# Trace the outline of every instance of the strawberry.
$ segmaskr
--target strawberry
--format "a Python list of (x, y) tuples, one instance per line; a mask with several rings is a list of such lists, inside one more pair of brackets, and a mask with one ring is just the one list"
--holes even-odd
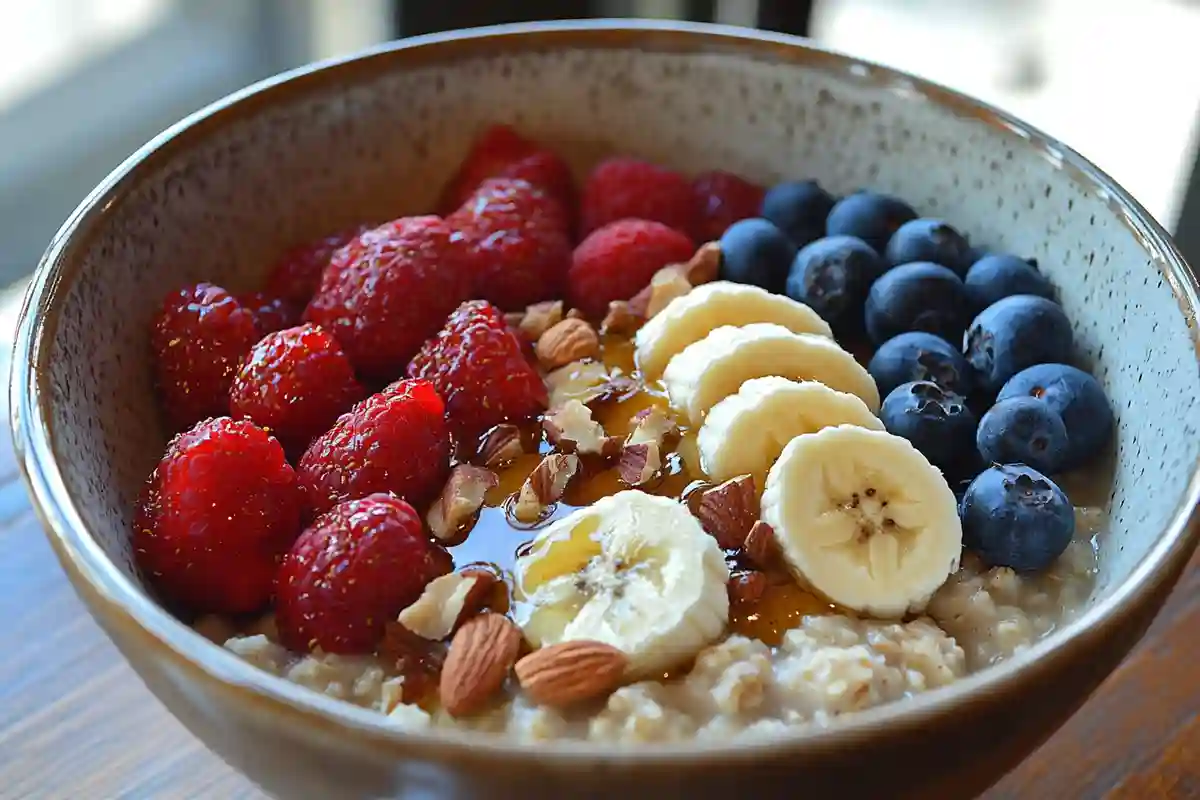
[(759, 216), (765, 191), (762, 187), (748, 181), (733, 173), (721, 171), (709, 171), (696, 176), (691, 185), (696, 207), (696, 220), (693, 236), (698, 243), (718, 240), (727, 228), (734, 223), (743, 219)]
[(632, 219), (624, 219), (607, 225), (591, 233), (575, 248), (568, 276), (568, 298), (571, 305), (594, 319), (603, 317), (611, 301), (629, 299), (647, 285), (659, 269), (670, 264), (687, 262), (695, 252), (695, 246), (687, 235), (658, 222)]
[(322, 273), (336, 251), (344, 246), (369, 227), (364, 225), (338, 232), (332, 235), (296, 246), (288, 250), (276, 261), (269, 274), (265, 290), (268, 295), (284, 299), (298, 306), (302, 307), (308, 303), (320, 284)]
[(335, 254), (322, 278), (321, 285), (305, 310), (305, 321), (316, 323), (335, 335), (359, 374), (384, 381), (396, 378), (424, 340), (436, 332), (449, 313), (471, 293), (471, 277), (463, 257), (464, 250), (446, 222), (435, 216), (400, 218), (378, 228), (364, 232)]
[(470, 301), (461, 305), (450, 317), (440, 332), (426, 343), (408, 366), (408, 376), (429, 380), (445, 400), (448, 417), (460, 441), (467, 441), (501, 422), (528, 420), (544, 409), (547, 402), (546, 388), (536, 369), (525, 357), (520, 339), (510, 328), (501, 312), (487, 301)]
[(425, 535), (420, 517), (410, 504), (389, 494), (379, 493), (336, 504), (301, 534), (283, 560), (276, 581), (276, 623), (282, 643), (292, 651), (307, 652), (316, 649), (335, 654), (365, 654), (373, 652), (382, 639), (387, 622), (419, 598), (426, 584), (452, 569), (449, 554)]
[(696, 231), (696, 206), (691, 186), (683, 176), (675, 172), (642, 160), (626, 157), (615, 157), (602, 162), (593, 169), (583, 187), (581, 199), (581, 234), (586, 235), (599, 228), (621, 219), (632, 218), (655, 221), (684, 232)]
[(578, 200), (573, 177), (570, 168), (560, 156), (550, 150), (538, 150), (510, 164), (495, 177), (519, 179), (541, 189), (560, 203), (573, 227), (574, 218)]
[(150, 338), (156, 380), (168, 421), (174, 430), (182, 430), (205, 418), (227, 414), (230, 384), (241, 361), (258, 339), (259, 333), (254, 315), (225, 290), (212, 284), (201, 283), (168, 294), (154, 319)]
[(269, 601), (279, 561), (301, 530), (301, 494), (294, 472), (278, 442), (253, 423), (222, 417), (204, 421), (173, 439), (140, 497), (132, 539), (136, 563), (163, 598), (194, 613), (244, 614), (260, 610)]
[(298, 480), (304, 492), (307, 518), (312, 518), (327, 511), (338, 502), (362, 497), (377, 492), (393, 493), (421, 507), (440, 490), (450, 469), (450, 439), (445, 418), (445, 405), (431, 383), (418, 380), (401, 380), (360, 402), (339, 418), (328, 431), (313, 440), (301, 458), (298, 467)]
[(444, 215), (449, 215), (462, 206), (486, 179), (497, 177), (520, 179), (540, 188), (563, 204), (564, 209), (569, 213), (573, 210), (576, 198), (572, 175), (568, 166), (557, 154), (522, 136), (507, 125), (492, 125), (476, 139), (459, 169), (444, 189), (438, 207)]
[(507, 310), (520, 310), (533, 303), (560, 295), (571, 256), (571, 245), (567, 233), (567, 223), (560, 205), (543, 191), (522, 180), (505, 178), (491, 178), (484, 181), (463, 206), (446, 220), (447, 224), (461, 235), (465, 249), (465, 259), (474, 280), (475, 294)]
[(237, 298), (240, 304), (251, 312), (254, 317), (258, 334), (262, 336), (297, 325), (300, 321), (302, 308), (282, 297), (275, 296), (264, 290), (243, 295)]
[(365, 391), (356, 379), (350, 362), (332, 335), (317, 326), (307, 324), (269, 334), (255, 345), (235, 376), (231, 389), (230, 406), (234, 418), (249, 419), (272, 432), (289, 452), (302, 451), (314, 437), (329, 429), (342, 413), (364, 397)]

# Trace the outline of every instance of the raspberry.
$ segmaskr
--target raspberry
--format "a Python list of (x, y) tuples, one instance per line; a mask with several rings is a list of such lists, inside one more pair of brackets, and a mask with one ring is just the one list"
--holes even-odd
[(432, 384), (426, 381), (402, 380), (363, 400), (338, 419), (328, 431), (314, 439), (301, 458), (298, 468), (299, 482), (304, 491), (306, 508), (310, 519), (327, 511), (340, 501), (364, 497), (375, 492), (391, 492), (421, 507), (440, 490), (449, 470), (450, 440), (445, 419), (445, 405)]
[(501, 175), (510, 165), (536, 152), (537, 146), (506, 125), (493, 125), (483, 131), (474, 142), (456, 173), (444, 188), (438, 207), (446, 215), (458, 209), (484, 180)]
[(362, 234), (335, 254), (322, 279), (322, 283), (305, 312), (305, 320), (322, 326), (336, 337), (357, 370), (367, 377), (390, 380), (402, 373), (404, 366), (424, 340), (435, 333), (451, 311), (469, 295), (471, 278), (462, 256), (464, 248), (453, 239), (450, 227), (438, 217), (427, 216), (398, 219)]
[(295, 304), (284, 298), (275, 296), (265, 291), (243, 295), (237, 298), (240, 304), (251, 312), (254, 317), (259, 336), (265, 336), (270, 333), (292, 327), (300, 323), (301, 309)]
[(732, 173), (720, 171), (701, 173), (692, 181), (692, 192), (697, 205), (694, 237), (697, 242), (717, 241), (727, 228), (734, 223), (743, 219), (759, 216), (765, 191), (762, 187), (752, 183)]
[(169, 420), (174, 430), (182, 430), (205, 418), (227, 414), (230, 384), (241, 361), (259, 338), (254, 315), (223, 289), (206, 282), (168, 294), (152, 324), (151, 343), (157, 382)]
[(302, 307), (307, 304), (319, 286), (323, 272), (335, 252), (368, 228), (368, 226), (360, 226), (342, 231), (327, 237), (293, 247), (282, 255), (270, 272), (265, 289), (269, 295), (282, 298)]
[(292, 651), (305, 652), (315, 649), (338, 654), (365, 654), (376, 650), (389, 620), (394, 620), (400, 611), (418, 599), (427, 584), (453, 567), (447, 552), (426, 538), (420, 517), (410, 504), (389, 494), (379, 493), (337, 504), (300, 535), (279, 568), (277, 582), (276, 623), (282, 643)]
[(575, 249), (568, 277), (568, 296), (571, 304), (593, 318), (603, 317), (611, 301), (629, 299), (648, 284), (658, 270), (669, 264), (687, 262), (695, 252), (695, 245), (686, 235), (661, 223), (643, 220), (627, 219), (609, 224), (591, 233)]
[(312, 438), (329, 429), (338, 417), (364, 396), (365, 391), (356, 379), (350, 362), (336, 341), (328, 332), (310, 323), (269, 334), (253, 348), (236, 375), (231, 388), (230, 404), (233, 417), (250, 419), (273, 433), (290, 453), (306, 447)]
[(625, 157), (618, 157), (603, 161), (593, 169), (582, 190), (581, 205), (581, 234), (586, 235), (599, 228), (621, 219), (634, 218), (655, 221), (681, 231), (689, 232), (695, 230), (696, 209), (691, 186), (683, 176), (675, 172), (641, 160)]
[(570, 168), (560, 156), (550, 150), (538, 150), (510, 164), (496, 176), (522, 180), (545, 191), (549, 196), (557, 200), (569, 219), (574, 216), (577, 200), (573, 177)]
[(446, 402), (447, 415), (460, 439), (465, 441), (502, 422), (528, 419), (545, 408), (547, 401), (546, 388), (536, 370), (525, 358), (520, 340), (508, 326), (502, 313), (487, 301), (468, 301), (455, 310), (437, 336), (428, 341), (408, 366), (408, 376), (430, 380)]
[(567, 223), (560, 205), (541, 190), (522, 180), (503, 178), (492, 178), (485, 181), (463, 206), (446, 220), (447, 224), (462, 235), (468, 265), (473, 276), (476, 295), (508, 310), (523, 310), (527, 305), (560, 295), (571, 256), (571, 244), (567, 235)]
[(301, 494), (294, 472), (278, 442), (253, 423), (222, 417), (204, 421), (173, 439), (143, 491), (132, 536), (136, 562), (160, 594), (169, 601), (196, 613), (242, 614), (257, 611), (269, 601), (278, 564), (301, 529)]

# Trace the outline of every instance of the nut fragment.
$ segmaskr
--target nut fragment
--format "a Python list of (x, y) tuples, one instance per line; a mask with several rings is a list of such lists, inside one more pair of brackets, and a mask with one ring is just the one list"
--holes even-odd
[(536, 343), (535, 352), (542, 367), (547, 370), (552, 370), (578, 360), (594, 357), (599, 354), (599, 339), (595, 330), (584, 320), (569, 318), (563, 320), (546, 330)]
[(631, 445), (652, 442), (661, 446), (679, 434), (678, 426), (660, 406), (652, 406), (639, 412), (633, 417), (634, 427), (627, 440), (627, 445)]
[(619, 452), (621, 444), (619, 440), (614, 437), (607, 436), (602, 426), (592, 419), (591, 410), (579, 400), (570, 400), (561, 407), (550, 412), (542, 419), (549, 443), (563, 451), (610, 456)]
[(449, 714), (456, 717), (466, 716), (483, 709), (491, 698), (502, 686), (519, 653), (522, 640), (521, 632), (513, 622), (498, 614), (488, 613), (472, 618), (462, 625), (454, 636), (442, 670), (439, 688), (442, 705)]
[(603, 334), (626, 335), (631, 335), (642, 325), (643, 319), (632, 311), (629, 301), (617, 300), (609, 303), (607, 314), (602, 322), (600, 330)]
[(391, 662), (402, 678), (400, 692), (404, 703), (418, 703), (432, 694), (437, 687), (445, 658), (446, 647), (444, 643), (430, 641), (414, 633), (396, 621), (387, 621), (384, 636), (377, 650), (378, 655), (385, 661)]
[(522, 689), (535, 703), (558, 708), (571, 706), (609, 694), (619, 686), (628, 665), (628, 658), (622, 651), (601, 642), (579, 640), (565, 642), (531, 652), (515, 664), (515, 672)]
[(492, 429), (486, 436), (480, 446), (477, 458), (489, 469), (496, 469), (524, 454), (525, 450), (521, 437), (521, 433), (517, 426), (509, 424), (501, 424)]
[(658, 473), (662, 466), (661, 451), (659, 445), (655, 442), (651, 441), (630, 445), (626, 445), (623, 449), (617, 467), (619, 477), (623, 482), (632, 487), (640, 486), (650, 482)]
[(586, 320), (586, 316), (579, 308), (571, 308), (565, 315), (565, 319), (571, 319)]
[(693, 287), (683, 274), (684, 265), (669, 265), (657, 271), (649, 284), (630, 299), (629, 305), (632, 312), (644, 319), (649, 319), (657, 314), (673, 300), (687, 294)]
[(461, 464), (454, 467), (440, 495), (429, 509), (426, 520), (433, 535), (440, 540), (449, 541), (456, 538), (463, 525), (472, 520), (483, 504), (487, 492), (499, 484), (499, 477), (491, 470), (471, 465)]
[(683, 267), (683, 275), (693, 287), (716, 280), (719, 272), (721, 257), (721, 251), (719, 243), (715, 241), (710, 241), (700, 246), (690, 260)]
[(768, 583), (766, 575), (758, 571), (749, 571), (733, 576), (727, 584), (730, 605), (735, 607), (750, 605), (760, 600), (765, 593)]
[(532, 341), (537, 341), (545, 332), (563, 319), (563, 301), (545, 301), (528, 306), (518, 325), (521, 332)]
[(521, 324), (524, 318), (524, 314), (521, 312), (506, 312), (504, 316), (505, 321), (508, 326), (515, 331), (523, 335), (523, 331), (521, 331)]
[(494, 575), (484, 570), (473, 570), (459, 573), (452, 572), (434, 579), (425, 588), (419, 599), (399, 613), (397, 621), (410, 631), (426, 639), (437, 641), (446, 638), (463, 622), (480, 611), (488, 599), (497, 579)]
[(758, 519), (759, 513), (754, 478), (749, 475), (742, 475), (703, 492), (696, 514), (703, 528), (716, 539), (723, 549), (735, 549), (742, 546), (753, 525)]
[(546, 456), (533, 471), (522, 486), (513, 509), (513, 513), (517, 520), (524, 523), (533, 523), (538, 521), (547, 507), (561, 498), (569, 482), (579, 470), (580, 464), (579, 457), (573, 454), (551, 453)]
[(557, 409), (570, 400), (577, 400), (586, 403), (601, 395), (610, 379), (609, 371), (603, 363), (598, 361), (573, 362), (547, 374), (545, 380), (549, 393), (549, 409)]
[(748, 561), (754, 566), (761, 569), (770, 568), (777, 560), (779, 554), (773, 528), (766, 522), (758, 519), (752, 526), (743, 543), (743, 553)]

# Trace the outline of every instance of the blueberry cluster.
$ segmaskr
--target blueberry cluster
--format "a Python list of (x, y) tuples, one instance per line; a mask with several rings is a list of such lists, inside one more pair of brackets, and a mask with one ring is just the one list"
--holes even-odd
[(1074, 534), (1074, 507), (1050, 476), (1082, 466), (1105, 450), (1113, 431), (1113, 415), (1104, 391), (1094, 377), (1073, 365), (1073, 330), (1051, 283), (1033, 260), (972, 247), (966, 236), (944, 221), (922, 217), (902, 199), (864, 189), (838, 199), (812, 180), (777, 184), (765, 194), (759, 217), (736, 222), (721, 236), (722, 278), (782, 293), (817, 310), (841, 338), (866, 338), (875, 349), (868, 368), (884, 398), (879, 416), (889, 432), (908, 439), (959, 488), (965, 544), (987, 563), (1024, 572), (1046, 569), (1064, 550)]

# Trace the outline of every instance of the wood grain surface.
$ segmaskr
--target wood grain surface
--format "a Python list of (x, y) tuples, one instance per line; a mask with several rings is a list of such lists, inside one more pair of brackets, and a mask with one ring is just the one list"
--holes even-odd
[[(221, 799), (262, 798), (264, 794), (199, 744), (147, 691), (81, 605), (65, 579), (26, 500), (7, 436), (0, 441), (0, 793), (2, 798), (217, 798)], [(1091, 797), (1148, 800), (1200, 798), (1200, 558), (1198, 554), (1146, 639), (1081, 711), (1039, 751), (985, 795), (986, 800), (1084, 800)], [(0, 312), (0, 337), (8, 337), (13, 315), (11, 306)], [(8, 340), (1, 340), (0, 366), (7, 375)], [(936, 769), (936, 754), (931, 754), (930, 769)]]

